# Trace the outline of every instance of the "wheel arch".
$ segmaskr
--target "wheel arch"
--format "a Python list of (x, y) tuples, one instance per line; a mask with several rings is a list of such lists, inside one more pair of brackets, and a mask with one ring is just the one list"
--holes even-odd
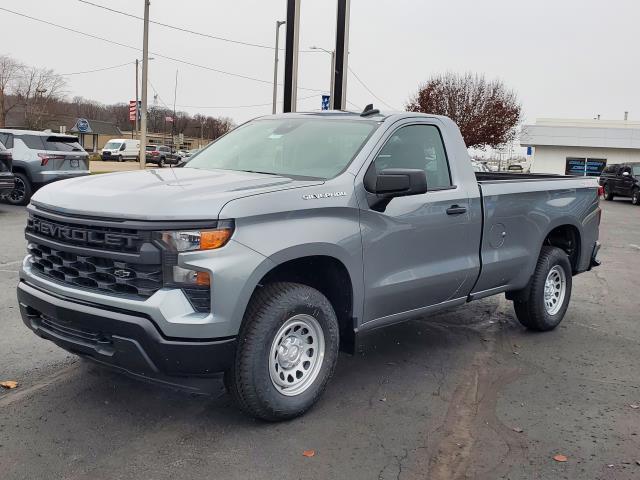
[(349, 262), (336, 251), (339, 247), (332, 245), (320, 245), (313, 246), (307, 245), (295, 246), (277, 253), (266, 259), (256, 270), (252, 276), (248, 294), (240, 307), (243, 318), (250, 301), (258, 290), (269, 283), (285, 281), (304, 284), (316, 289), (326, 296), (334, 308), (340, 327), (341, 349), (351, 353), (355, 347), (355, 333), (357, 326), (357, 319), (361, 317), (362, 302), (360, 290), (361, 286), (356, 280), (360, 277), (348, 266)]
[(574, 275), (580, 271), (580, 264), (582, 256), (582, 232), (580, 227), (575, 222), (566, 220), (557, 222), (549, 228), (540, 246), (540, 253), (544, 246), (551, 246), (559, 248), (567, 253), (572, 269)]

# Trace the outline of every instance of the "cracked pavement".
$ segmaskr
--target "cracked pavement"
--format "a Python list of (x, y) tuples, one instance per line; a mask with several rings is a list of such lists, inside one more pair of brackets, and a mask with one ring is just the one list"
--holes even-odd
[[(552, 333), (529, 333), (516, 322), (511, 304), (499, 296), (375, 332), (364, 339), (364, 351), (356, 356), (341, 355), (335, 375), (320, 403), (304, 417), (286, 423), (266, 424), (242, 416), (219, 384), (212, 385), (213, 396), (194, 396), (143, 383), (88, 365), (29, 332), (21, 323), (15, 297), (17, 270), (25, 248), (22, 232), (25, 222), (25, 210), (0, 204), (2, 243), (0, 258), (0, 379), (19, 381), (19, 389), (0, 391), (0, 470), (2, 479), (81, 479), (365, 479), (635, 479), (640, 476), (640, 410), (629, 406), (640, 404), (640, 295), (636, 294), (640, 268), (640, 209), (623, 200), (603, 203), (601, 268), (574, 278), (573, 298), (563, 324)], [(567, 463), (554, 462), (553, 455), (567, 455)], [(316, 451), (311, 459), (301, 455), (308, 448)]]

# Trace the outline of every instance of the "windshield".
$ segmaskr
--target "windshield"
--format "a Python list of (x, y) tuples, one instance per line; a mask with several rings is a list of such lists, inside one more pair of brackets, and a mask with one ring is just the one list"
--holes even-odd
[(121, 142), (114, 142), (110, 141), (105, 144), (104, 149), (113, 149), (111, 150), (119, 149), (122, 144)]
[(148, 145), (145, 147), (145, 151), (154, 151), (156, 150), (156, 146), (152, 145)]
[(640, 176), (640, 165), (637, 165), (632, 167), (632, 171), (634, 176)]
[(238, 128), (202, 150), (189, 163), (187, 168), (214, 169), (222, 169), (257, 172), (270, 174), (328, 179), (336, 176), (348, 165), (378, 125), (376, 121), (306, 118), (256, 120)]

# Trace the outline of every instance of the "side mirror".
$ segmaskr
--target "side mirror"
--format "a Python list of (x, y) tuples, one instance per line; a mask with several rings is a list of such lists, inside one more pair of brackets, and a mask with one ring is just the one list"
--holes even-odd
[(378, 173), (373, 163), (365, 175), (363, 182), (366, 190), (371, 194), (369, 204), (372, 209), (379, 211), (383, 211), (392, 199), (396, 197), (415, 195), (422, 194), (427, 192), (427, 180), (425, 171), (421, 169), (406, 169), (402, 168), (386, 169)]

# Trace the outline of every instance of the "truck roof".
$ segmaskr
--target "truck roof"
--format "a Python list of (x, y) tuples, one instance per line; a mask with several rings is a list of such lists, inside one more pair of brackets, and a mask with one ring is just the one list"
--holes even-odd
[(354, 120), (364, 120), (362, 121), (374, 120), (383, 121), (393, 117), (395, 119), (422, 117), (435, 118), (448, 118), (439, 115), (427, 114), (415, 112), (402, 112), (396, 111), (380, 112), (364, 116), (359, 112), (347, 111), (330, 110), (326, 111), (320, 111), (300, 112), (284, 113), (273, 115), (267, 115), (257, 118), (294, 118), (317, 117)]

